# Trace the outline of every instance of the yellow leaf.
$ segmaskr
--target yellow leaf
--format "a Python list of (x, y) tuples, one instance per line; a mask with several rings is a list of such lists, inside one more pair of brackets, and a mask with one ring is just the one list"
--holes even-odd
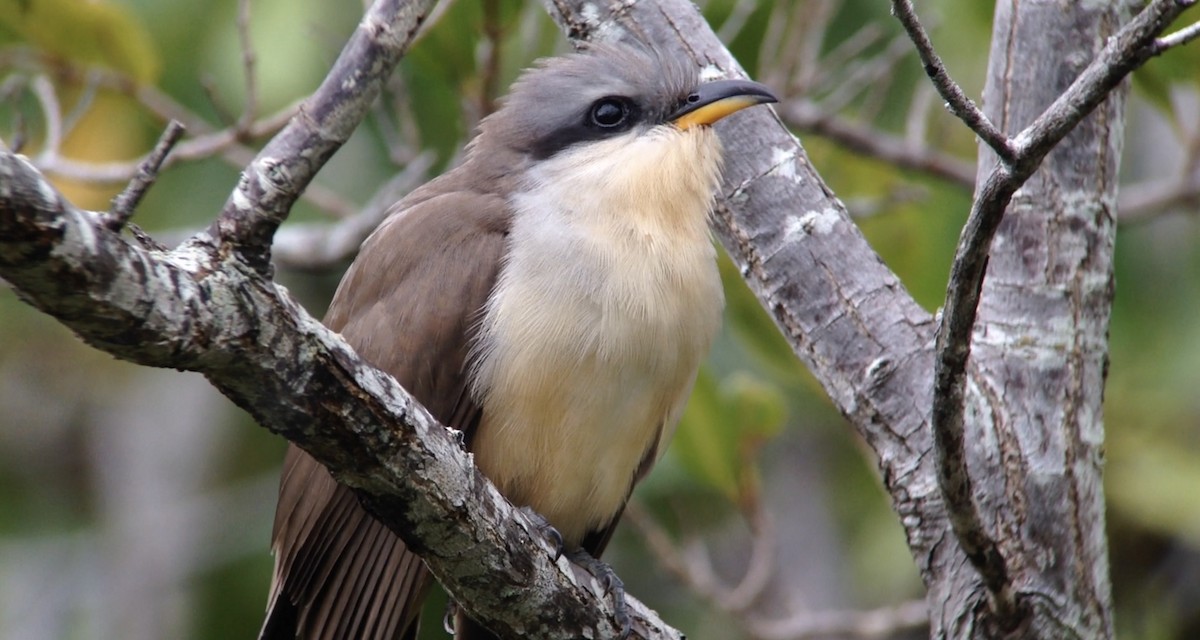
[(124, 73), (139, 81), (149, 83), (158, 77), (160, 62), (149, 34), (135, 14), (123, 5), (100, 0), (0, 0), (0, 30), (8, 32), (17, 39), (44, 53), (81, 63), (100, 66)]

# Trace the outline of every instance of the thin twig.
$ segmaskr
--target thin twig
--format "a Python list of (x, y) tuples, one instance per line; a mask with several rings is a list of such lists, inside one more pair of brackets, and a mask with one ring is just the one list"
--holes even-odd
[(99, 83), (94, 79), (95, 73), (88, 73), (88, 80), (84, 85), (82, 94), (75, 102), (72, 106), (70, 111), (63, 117), (62, 127), (64, 136), (69, 135), (75, 128), (90, 109), (98, 93)]
[[(255, 151), (238, 142), (240, 136), (231, 128), (219, 129), (153, 86), (137, 82), (124, 74), (100, 69), (86, 69), (18, 47), (0, 50), (0, 67), (6, 66), (51, 74), (60, 82), (107, 89), (129, 96), (163, 121), (179, 120), (193, 136), (178, 145), (167, 158), (163, 170), (177, 162), (204, 159), (215, 156), (240, 169), (254, 157)], [(100, 162), (78, 161), (55, 154), (43, 154), (34, 159), (35, 166), (42, 171), (74, 180), (96, 184), (125, 184), (135, 175), (140, 161)], [(323, 211), (339, 218), (351, 217), (357, 210), (356, 205), (342, 196), (318, 184), (310, 184), (301, 197)], [(240, 137), (257, 138), (272, 134), (286, 124), (297, 111), (300, 101), (296, 101), (275, 113), (262, 118), (249, 127), (249, 133)], [(18, 149), (20, 140), (14, 140), (10, 146)]]
[[(114, 162), (91, 162), (74, 160), (61, 157), (38, 158), (34, 165), (46, 172), (77, 180), (100, 184), (118, 184), (126, 182), (134, 177), (144, 159)], [(166, 160), (163, 169), (172, 166), (178, 162), (209, 158), (233, 148), (237, 142), (237, 133), (232, 129), (224, 129), (194, 137), (178, 145)], [(257, 136), (266, 135), (279, 129), (295, 114), (298, 102), (251, 125), (248, 131)], [(186, 123), (180, 122), (187, 128), (191, 129)]]
[(662, 526), (658, 524), (640, 503), (633, 501), (627, 506), (626, 517), (638, 530), (659, 564), (697, 595), (733, 616), (753, 637), (765, 640), (798, 640), (833, 636), (849, 638), (884, 638), (905, 630), (925, 627), (928, 623), (927, 605), (922, 601), (912, 601), (895, 606), (863, 611), (839, 611), (795, 612), (785, 617), (764, 619), (761, 614), (750, 610), (753, 601), (769, 581), (772, 574), (775, 545), (773, 526), (764, 520), (765, 528), (755, 527), (754, 548), (747, 573), (739, 585), (731, 590), (721, 585), (714, 572), (706, 550), (698, 541), (688, 544), (684, 550), (679, 549)]
[(499, 87), (502, 63), (502, 46), (504, 34), (499, 0), (482, 0), (484, 42), (480, 44), (484, 48), (477, 119), (482, 119), (494, 111), (499, 93)]
[(867, 49), (880, 42), (886, 34), (882, 28), (876, 23), (871, 23), (863, 26), (831, 49), (825, 55), (821, 57), (819, 66), (824, 72), (822, 79), (828, 83), (836, 84), (840, 78), (840, 70), (849, 64), (853, 60), (864, 54)]
[(916, 15), (911, 0), (892, 0), (892, 9), (894, 14), (904, 27), (913, 42), (922, 61), (925, 71), (946, 102), (948, 108), (974, 132), (1005, 161), (1010, 161), (1014, 155), (1009, 140), (965, 94), (959, 85), (953, 81), (940, 58), (935, 51), (929, 38)]
[(936, 91), (927, 84), (920, 84), (914, 91), (905, 119), (905, 132), (903, 138), (908, 144), (923, 145), (928, 136), (928, 114), (936, 97)]
[(803, 100), (799, 100), (782, 105), (778, 111), (787, 124), (803, 132), (808, 132), (833, 140), (848, 150), (891, 163), (902, 168), (918, 171), (950, 182), (960, 187), (972, 188), (975, 178), (975, 169), (971, 164), (927, 147), (911, 144), (903, 139), (873, 128), (855, 123), (827, 112), (818, 106)]
[(242, 58), (245, 89), (245, 101), (242, 112), (236, 123), (236, 131), (241, 134), (248, 134), (257, 115), (258, 105), (258, 90), (256, 74), (257, 57), (250, 31), (250, 0), (238, 0), (237, 31), (242, 54)]
[(199, 82), (200, 86), (222, 127), (234, 128), (238, 119), (228, 107), (222, 98), (215, 79), (211, 74), (206, 73), (201, 75)]
[(112, 202), (105, 224), (110, 230), (117, 231), (125, 225), (145, 194), (155, 181), (167, 155), (185, 132), (185, 127), (177, 121), (172, 120), (168, 124), (155, 146), (139, 165), (135, 176), (118, 196)]
[(831, 637), (868, 639), (893, 637), (905, 631), (913, 631), (928, 627), (929, 621), (928, 605), (922, 600), (914, 600), (897, 605), (859, 611), (830, 611), (796, 612), (784, 619), (751, 621), (751, 632), (761, 640), (806, 640)]
[(749, 610), (768, 587), (777, 568), (775, 561), (777, 546), (777, 539), (774, 521), (770, 513), (760, 506), (751, 513), (752, 522), (751, 555), (742, 579), (725, 597), (731, 611), (744, 612)]
[(1169, 212), (1186, 205), (1193, 209), (1200, 205), (1200, 171), (1190, 176), (1144, 182), (1121, 188), (1119, 200), (1118, 222), (1122, 225), (1134, 225), (1154, 220), (1161, 214)]
[(823, 108), (832, 112), (841, 111), (855, 99), (880, 86), (885, 85), (888, 77), (894, 75), (894, 71), (898, 64), (908, 53), (908, 44), (902, 37), (897, 37), (887, 44), (883, 52), (875, 56), (848, 65), (838, 73), (832, 91), (822, 99)]
[(38, 158), (52, 159), (58, 156), (63, 142), (61, 106), (54, 87), (50, 80), (44, 75), (38, 75), (31, 84), (31, 88), (41, 107), (44, 116), (46, 131), (43, 149)]
[(717, 31), (718, 38), (725, 42), (732, 42), (737, 35), (741, 33), (749, 18), (759, 8), (760, 0), (751, 0), (747, 1), (734, 3), (733, 7), (723, 23)]
[(1156, 40), (1155, 45), (1156, 49), (1161, 52), (1173, 47), (1184, 45), (1200, 36), (1200, 20), (1186, 27)]

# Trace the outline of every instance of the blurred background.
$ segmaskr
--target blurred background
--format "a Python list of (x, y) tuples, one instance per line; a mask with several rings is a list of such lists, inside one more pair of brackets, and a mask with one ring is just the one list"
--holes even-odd
[[(259, 628), (270, 575), (269, 532), (284, 441), (257, 426), (197, 375), (137, 367), (95, 351), (0, 285), (0, 639), (250, 638)], [(694, 639), (925, 637), (923, 589), (870, 457), (726, 262), (727, 321), (671, 450), (636, 495), (607, 557), (633, 593)], [(190, 126), (188, 136), (133, 220), (162, 242), (173, 243), (212, 220), (234, 185), (240, 168), (320, 81), (360, 16), (359, 4), (316, 0), (0, 0), (0, 139), (28, 155), (80, 207), (104, 210), (172, 116)], [(1108, 526), (1119, 636), (1151, 639), (1200, 638), (1200, 47), (1194, 43), (1153, 61), (1136, 75), (1128, 113), (1106, 406)], [(914, 296), (931, 312), (940, 304), (955, 241), (969, 207), (976, 141), (945, 111), (883, 0), (710, 0), (702, 10), (748, 71), (784, 96), (778, 110), (803, 140), (813, 162)], [(453, 163), (474, 126), (530, 60), (568, 49), (564, 38), (537, 2), (459, 0), (441, 3), (373, 114), (317, 180), (278, 237), (279, 278), (314, 315), (321, 315), (354, 247), (388, 202)], [(993, 3), (932, 0), (919, 8), (941, 55), (969, 95), (979, 96), (986, 62)], [(440, 638), (441, 599), (433, 598), (423, 638)], [(878, 159), (887, 144), (906, 152), (899, 162)]]

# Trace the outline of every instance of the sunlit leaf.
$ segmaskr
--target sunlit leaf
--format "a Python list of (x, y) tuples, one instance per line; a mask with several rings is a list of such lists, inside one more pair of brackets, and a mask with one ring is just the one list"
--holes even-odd
[(138, 18), (123, 5), (101, 0), (0, 0), (0, 26), (21, 41), (44, 53), (83, 63), (98, 65), (125, 73), (140, 81), (151, 82), (156, 79), (160, 66), (160, 61), (148, 33)]
[(1157, 445), (1140, 446), (1137, 451), (1127, 451), (1112, 461), (1106, 472), (1107, 478), (1106, 485), (1112, 509), (1150, 529), (1168, 536), (1189, 539), (1192, 544), (1200, 545), (1200, 503), (1195, 499), (1197, 490), (1200, 486), (1200, 453), (1184, 447)]
[(758, 486), (757, 453), (764, 443), (779, 433), (786, 417), (786, 405), (781, 393), (775, 385), (743, 372), (735, 372), (719, 383), (708, 369), (703, 369), (700, 374), (674, 443), (673, 450), (688, 471), (700, 480), (710, 485), (733, 502), (742, 505), (757, 499)]

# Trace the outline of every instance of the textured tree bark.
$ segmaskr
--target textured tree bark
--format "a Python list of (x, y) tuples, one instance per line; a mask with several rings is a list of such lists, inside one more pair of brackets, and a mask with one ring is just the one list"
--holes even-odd
[[(1107, 360), (1107, 332), (1113, 296), (1113, 260), (1118, 167), (1121, 154), (1126, 89), (1117, 89), (1048, 156), (1033, 177), (1015, 194), (993, 243), (972, 346), (967, 443), (977, 502), (1008, 563), (1017, 596), (1034, 609), (1030, 628), (1037, 637), (1111, 638), (1113, 634), (1101, 471), (1103, 452), (1102, 397)], [(1015, 2), (997, 2), (984, 103), (985, 113), (1009, 136), (1027, 126), (1068, 87), (1130, 14), (1131, 3)], [(981, 145), (979, 184), (998, 163), (994, 154)], [(951, 629), (966, 628), (970, 619), (958, 615)]]
[[(719, 234), (758, 297), (849, 420), (873, 449), (927, 589), (935, 638), (1032, 637), (1104, 638), (1112, 635), (1100, 478), (1101, 407), (1112, 277), (1113, 212), (1124, 100), (1119, 91), (1057, 149), (1015, 199), (997, 237), (976, 331), (967, 414), (969, 468), (989, 533), (1000, 542), (1025, 617), (999, 621), (988, 606), (986, 589), (955, 538), (937, 480), (929, 422), (935, 319), (919, 307), (869, 246), (812, 167), (798, 141), (773, 117), (754, 109), (721, 123), (730, 150), (717, 217)], [(198, 370), (264, 424), (305, 447), (362, 495), (377, 515), (418, 549), (460, 600), (512, 637), (580, 637), (613, 632), (598, 585), (550, 558), (527, 519), (515, 514), (451, 439), (394, 381), (369, 367), (265, 277), (267, 242), (292, 200), (351, 125), (349, 116), (333, 128), (296, 132), (253, 165), (217, 223), (175, 252), (141, 250), (105, 227), (102, 217), (70, 207), (29, 165), (0, 150), (0, 272), (29, 300), (105, 351), (145, 364)], [(1063, 90), (1125, 17), (1126, 3), (999, 0), (986, 100), (989, 114), (1007, 132), (1017, 131)], [(549, 7), (571, 37), (612, 39), (627, 35), (688, 51), (710, 76), (740, 71), (690, 2), (558, 2)], [(679, 637), (640, 606), (637, 632), (645, 637)], [(334, 106), (369, 100), (366, 93), (330, 91)], [(386, 24), (368, 23), (375, 44), (396, 41)], [(381, 64), (367, 46), (360, 51), (365, 66)], [(309, 113), (306, 127), (341, 109)], [(996, 162), (984, 152), (980, 176)], [(336, 70), (327, 86), (340, 87)]]
[[(733, 154), (727, 163), (723, 199), (718, 206), (718, 233), (753, 290), (837, 405), (873, 449), (928, 591), (932, 635), (939, 638), (1060, 637), (1103, 638), (1112, 634), (1100, 467), (1101, 405), (1110, 297), (1116, 162), (1120, 151), (1123, 93), (1119, 91), (1063, 143), (1016, 199), (997, 239), (976, 331), (968, 399), (968, 461), (978, 504), (1009, 565), (1019, 612), (1003, 620), (988, 607), (988, 593), (954, 536), (937, 481), (930, 428), (933, 318), (920, 309), (865, 241), (813, 169), (799, 143), (767, 115), (753, 112), (718, 125), (723, 137), (760, 152)], [(986, 99), (990, 117), (1012, 136), (1057, 98), (1129, 15), (1118, 3), (1002, 2), (998, 4)], [(685, 49), (712, 73), (742, 73), (693, 7), (680, 1), (640, 4), (554, 1), (547, 3), (569, 36), (584, 39), (640, 38)], [(981, 181), (996, 164), (992, 155), (979, 166)]]

